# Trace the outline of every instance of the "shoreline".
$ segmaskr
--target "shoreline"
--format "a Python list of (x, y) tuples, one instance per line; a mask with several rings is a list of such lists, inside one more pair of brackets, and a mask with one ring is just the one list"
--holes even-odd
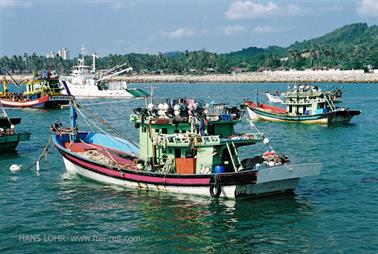
[[(213, 83), (270, 83), (293, 82), (303, 82), (326, 83), (378, 83), (378, 73), (352, 73), (348, 74), (342, 73), (343, 74), (331, 73), (333, 74), (325, 73), (314, 74), (304, 73), (285, 73), (263, 72), (250, 72), (252, 73), (230, 74), (218, 74), (196, 75), (176, 75), (172, 74), (162, 75), (143, 75), (125, 76), (113, 77), (108, 81), (125, 81), (129, 83), (202, 83), (206, 82)], [(14, 79), (19, 83), (23, 81), (32, 79), (32, 75), (13, 75)], [(9, 84), (13, 82), (8, 75), (6, 78)], [(62, 75), (63, 78), (68, 76)]]

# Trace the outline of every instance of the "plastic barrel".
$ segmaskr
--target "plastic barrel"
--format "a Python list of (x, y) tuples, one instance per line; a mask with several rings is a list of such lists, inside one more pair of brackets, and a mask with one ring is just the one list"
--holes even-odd
[(214, 173), (224, 173), (225, 171), (225, 166), (223, 165), (215, 165), (214, 168)]

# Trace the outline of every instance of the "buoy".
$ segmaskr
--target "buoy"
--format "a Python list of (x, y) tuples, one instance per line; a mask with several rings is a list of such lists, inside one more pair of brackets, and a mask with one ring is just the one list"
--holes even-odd
[(40, 170), (40, 161), (37, 161), (36, 164), (36, 168), (37, 174)]
[(11, 170), (9, 171), (15, 172), (20, 171), (22, 169), (22, 165), (16, 164), (12, 164), (14, 165), (11, 165), (9, 169)]
[(268, 138), (264, 138), (263, 141), (264, 144), (268, 144), (269, 143), (269, 139)]
[(153, 111), (151, 110), (155, 109), (155, 105), (151, 103), (150, 103), (147, 108), (148, 108), (149, 111)]

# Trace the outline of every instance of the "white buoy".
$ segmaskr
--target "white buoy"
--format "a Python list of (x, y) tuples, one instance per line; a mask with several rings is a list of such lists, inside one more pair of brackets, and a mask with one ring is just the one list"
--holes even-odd
[(163, 106), (163, 110), (166, 111), (169, 109), (169, 105), (166, 103), (164, 103)]
[(264, 138), (263, 141), (264, 144), (268, 144), (269, 143), (269, 139), (268, 138)]
[(147, 107), (149, 111), (152, 111), (155, 107), (155, 105), (151, 103), (150, 104), (149, 103)]
[(158, 109), (161, 110), (163, 109), (163, 104), (161, 103), (159, 104), (158, 105)]
[(37, 174), (40, 170), (40, 161), (37, 161), (36, 164), (36, 168)]
[(17, 172), (21, 170), (22, 169), (22, 165), (16, 164), (12, 164), (14, 165), (11, 165), (9, 169), (10, 169), (11, 172)]
[(12, 124), (10, 127), (11, 129), (15, 129), (15, 125)]
[(180, 109), (180, 107), (177, 103), (175, 106), (174, 104), (174, 109), (175, 111), (179, 111)]
[(174, 114), (175, 116), (179, 116), (180, 115), (180, 111), (177, 110), (177, 112), (175, 109)]

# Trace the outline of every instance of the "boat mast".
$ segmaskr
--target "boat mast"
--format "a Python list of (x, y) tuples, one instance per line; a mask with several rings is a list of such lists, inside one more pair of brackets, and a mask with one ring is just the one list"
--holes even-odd
[(77, 130), (76, 132), (77, 126), (77, 113), (75, 107), (77, 105), (74, 105), (75, 103), (72, 98), (70, 101), (70, 109), (71, 131), (70, 138), (72, 142), (77, 142)]
[(93, 52), (92, 55), (93, 60), (92, 69), (93, 75), (96, 71), (95, 64), (96, 58), (98, 58), (97, 54), (95, 53), (97, 52)]

